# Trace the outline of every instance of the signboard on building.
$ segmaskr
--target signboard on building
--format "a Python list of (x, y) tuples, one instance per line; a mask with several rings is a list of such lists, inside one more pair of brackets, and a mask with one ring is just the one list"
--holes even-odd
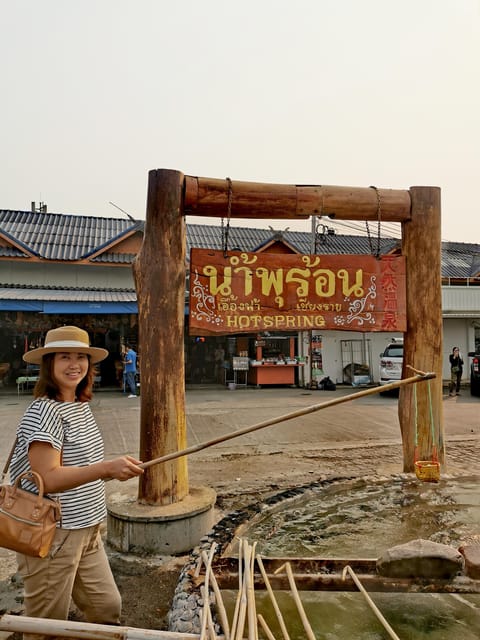
[(237, 333), (258, 333), (264, 331), (289, 331), (338, 329), (365, 332), (379, 331), (406, 332), (406, 320), (405, 258), (401, 256), (384, 256), (378, 259), (370, 255), (318, 255), (230, 252), (200, 249), (192, 249), (190, 259), (190, 304), (189, 323), (191, 335), (207, 335)]

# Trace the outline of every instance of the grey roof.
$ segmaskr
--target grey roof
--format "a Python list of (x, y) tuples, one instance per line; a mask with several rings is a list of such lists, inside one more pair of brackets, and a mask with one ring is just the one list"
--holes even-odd
[(47, 302), (70, 302), (74, 300), (78, 302), (137, 302), (136, 293), (134, 289), (107, 289), (91, 288), (69, 287), (43, 287), (11, 285), (0, 285), (0, 299), (5, 300), (17, 300), (32, 301), (41, 300)]
[(478, 277), (480, 273), (480, 245), (464, 243), (442, 242), (442, 276), (448, 278), (465, 278)]
[[(125, 219), (103, 218), (90, 216), (4, 210), (0, 210), (0, 232), (25, 249), (25, 253), (29, 252), (44, 259), (57, 260), (78, 260), (87, 258), (112, 243), (119, 240), (130, 232), (143, 229), (143, 221), (133, 221)], [(2, 248), (0, 255), (6, 255)]]
[[(102, 254), (102, 249), (107, 248), (131, 233), (144, 230), (145, 222), (140, 220), (134, 221), (127, 219), (22, 211), (0, 210), (0, 234), (13, 242), (17, 247), (0, 246), (0, 257), (13, 258), (26, 258), (30, 253), (44, 259), (70, 261), (84, 259), (99, 253), (92, 261), (99, 263), (132, 264), (135, 254), (115, 252), (115, 246)], [(241, 227), (236, 222), (230, 225), (228, 233), (228, 250), (256, 251), (269, 242), (280, 238), (301, 253), (311, 253), (311, 232)], [(472, 243), (442, 242), (442, 276), (448, 278), (472, 278), (480, 276), (480, 245)], [(320, 235), (315, 249), (318, 254), (367, 254), (376, 250), (376, 237), (371, 240), (365, 236), (335, 233)], [(226, 230), (219, 221), (219, 225), (187, 224), (186, 238), (188, 251), (193, 247), (223, 249)], [(380, 253), (384, 254), (400, 249), (400, 241), (396, 238), (382, 237), (380, 241)]]
[[(230, 226), (228, 234), (228, 249), (233, 250), (239, 249), (245, 251), (254, 252), (273, 239), (283, 239), (300, 253), (309, 254), (311, 250), (311, 234), (307, 232), (253, 228)], [(367, 254), (372, 253), (368, 237), (352, 235), (335, 234), (320, 236), (316, 248), (319, 254)], [(221, 225), (211, 225), (187, 224), (187, 248), (208, 248), (220, 250), (224, 248), (224, 236)], [(380, 253), (384, 254), (400, 247), (399, 239), (392, 238), (380, 238)], [(375, 251), (377, 244), (377, 240), (373, 239), (373, 246)]]

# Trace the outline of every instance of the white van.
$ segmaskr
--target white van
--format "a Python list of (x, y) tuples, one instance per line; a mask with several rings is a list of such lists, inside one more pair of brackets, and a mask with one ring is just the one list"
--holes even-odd
[(379, 375), (379, 384), (382, 386), (401, 379), (402, 375), (403, 359), (403, 338), (393, 338), (386, 347), (384, 351), (380, 354)]

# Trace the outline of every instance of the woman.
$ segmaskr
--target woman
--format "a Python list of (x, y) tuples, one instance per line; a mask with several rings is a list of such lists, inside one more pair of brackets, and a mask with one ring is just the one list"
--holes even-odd
[[(36, 558), (17, 554), (19, 571), (24, 581), (24, 595), (25, 615), (42, 618), (67, 619), (71, 598), (84, 613), (88, 621), (103, 624), (120, 624), (121, 599), (112, 574), (99, 532), (100, 525), (106, 516), (104, 479), (127, 480), (143, 473), (140, 461), (128, 455), (107, 461), (103, 459), (103, 441), (89, 405), (95, 372), (94, 365), (108, 356), (106, 349), (90, 347), (88, 333), (75, 326), (66, 326), (48, 331), (44, 346), (28, 352), (22, 356), (27, 363), (40, 364), (39, 378), (34, 390), (34, 400), (27, 409), (17, 429), (17, 442), (10, 468), (12, 482), (22, 473), (30, 469), (39, 473), (44, 481), (45, 493), (58, 498), (61, 505), (62, 517), (48, 556), (44, 558)], [(35, 484), (22, 480), (23, 488), (37, 492)], [(35, 634), (30, 638), (42, 638)]]
[(452, 396), (456, 395), (460, 395), (460, 386), (463, 370), (463, 360), (460, 354), (458, 347), (454, 347), (449, 357), (451, 372), (451, 379), (449, 389), (449, 395)]

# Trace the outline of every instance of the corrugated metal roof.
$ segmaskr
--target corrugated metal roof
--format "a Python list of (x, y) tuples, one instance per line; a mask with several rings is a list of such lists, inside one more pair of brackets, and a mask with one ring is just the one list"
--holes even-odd
[[(238, 249), (253, 252), (261, 247), (275, 236), (282, 236), (286, 242), (294, 247), (301, 253), (309, 254), (311, 250), (311, 234), (307, 232), (293, 231), (276, 231), (272, 229), (265, 229), (230, 226), (228, 234), (228, 249), (233, 250)], [(317, 253), (324, 254), (371, 254), (371, 249), (368, 237), (362, 236), (333, 234), (322, 236), (317, 243)], [(221, 226), (193, 224), (187, 224), (187, 249), (200, 248), (223, 249), (224, 245)], [(399, 240), (390, 238), (380, 238), (380, 253), (385, 254), (400, 246)], [(376, 238), (373, 242), (374, 249), (376, 249)]]
[(447, 242), (442, 244), (442, 275), (447, 278), (472, 278), (480, 275), (480, 245), (478, 245)]
[(132, 264), (136, 257), (136, 254), (132, 253), (121, 253), (110, 252), (106, 253), (103, 253), (96, 257), (91, 260), (92, 262), (97, 263), (120, 264)]
[(92, 254), (109, 244), (119, 239), (127, 233), (143, 227), (143, 222), (124, 219), (92, 217), (79, 215), (71, 215), (4, 210), (0, 210), (0, 230), (30, 251), (44, 259), (57, 260), (79, 260)]
[[(100, 252), (91, 262), (104, 263), (131, 264), (135, 258), (135, 254), (102, 250), (132, 231), (143, 231), (145, 222), (126, 219), (75, 215), (4, 210), (0, 210), (0, 233), (17, 244), (19, 249), (0, 246), (0, 257), (22, 258), (31, 253), (45, 259), (69, 261), (83, 259)], [(311, 250), (311, 233), (307, 232), (241, 227), (231, 223), (228, 234), (228, 249), (254, 252), (276, 237), (282, 236), (287, 243), (302, 253), (308, 254)], [(442, 242), (442, 276), (446, 278), (472, 278), (480, 276), (480, 245), (471, 243)], [(315, 251), (320, 254), (368, 254), (372, 252), (369, 238), (365, 236), (336, 234), (319, 235)], [(220, 221), (218, 225), (186, 224), (186, 239), (188, 253), (192, 247), (219, 249), (224, 249), (224, 233)], [(380, 254), (388, 253), (400, 249), (400, 241), (395, 238), (380, 238)], [(372, 244), (375, 251), (377, 241), (374, 237)]]
[(0, 245), (0, 257), (27, 257), (27, 253), (24, 252), (14, 247), (7, 247)]
[(129, 289), (96, 289), (70, 288), (62, 287), (58, 288), (52, 287), (36, 287), (8, 286), (0, 284), (0, 299), (5, 300), (20, 300), (31, 301), (36, 300), (62, 302), (136, 302), (136, 294), (135, 290)]

